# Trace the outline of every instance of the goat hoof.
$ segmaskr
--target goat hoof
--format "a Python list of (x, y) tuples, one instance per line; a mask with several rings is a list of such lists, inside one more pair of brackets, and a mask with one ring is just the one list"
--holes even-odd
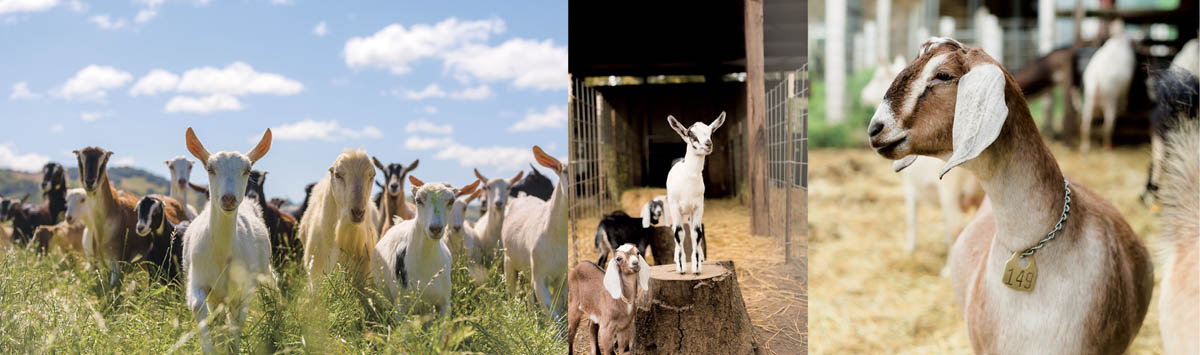
[(676, 263), (676, 272), (680, 274), (686, 273), (684, 271), (684, 267), (682, 263)]

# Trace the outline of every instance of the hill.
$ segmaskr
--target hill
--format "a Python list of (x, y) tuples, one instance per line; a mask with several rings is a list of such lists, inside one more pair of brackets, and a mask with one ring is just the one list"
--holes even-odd
[[(118, 189), (127, 191), (138, 196), (142, 196), (155, 193), (160, 194), (166, 194), (168, 187), (168, 180), (162, 177), (141, 169), (133, 167), (113, 167), (108, 170), (109, 177)], [(39, 173), (25, 172), (0, 168), (0, 195), (18, 198), (27, 193), (30, 197), (27, 202), (36, 204), (41, 202), (40, 183), (43, 176)], [(67, 171), (68, 188), (76, 188), (81, 187), (78, 176), (78, 169), (70, 166)]]

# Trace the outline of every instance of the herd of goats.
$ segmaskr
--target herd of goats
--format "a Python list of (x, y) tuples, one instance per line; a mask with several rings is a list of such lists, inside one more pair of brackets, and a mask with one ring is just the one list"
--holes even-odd
[[(12, 234), (0, 236), (0, 249), (26, 245), (43, 253), (55, 247), (80, 256), (108, 274), (106, 285), (112, 289), (122, 281), (122, 263), (147, 267), (164, 282), (179, 282), (202, 333), (204, 350), (212, 351), (206, 318), (219, 307), (228, 310), (236, 348), (237, 334), (245, 320), (248, 304), (260, 284), (276, 284), (276, 271), (286, 263), (300, 262), (307, 274), (310, 287), (318, 285), (337, 266), (343, 266), (357, 285), (372, 285), (397, 304), (399, 311), (450, 313), (452, 257), (467, 257), (470, 265), (487, 266), (502, 259), (509, 292), (515, 292), (518, 271), (530, 278), (536, 300), (554, 320), (565, 310), (567, 224), (565, 187), (567, 166), (535, 145), (531, 148), (537, 162), (559, 176), (556, 185), (535, 169), (527, 178), (522, 171), (511, 179), (487, 178), (475, 170), (475, 181), (460, 188), (444, 182), (425, 182), (409, 174), (418, 163), (384, 165), (361, 149), (343, 151), (317, 183), (308, 185), (304, 202), (297, 206), (276, 199), (267, 202), (263, 190), (266, 174), (252, 167), (270, 151), (272, 137), (269, 128), (250, 152), (209, 152), (189, 127), (185, 146), (209, 175), (207, 188), (188, 182), (193, 163), (182, 156), (165, 162), (171, 172), (169, 195), (151, 194), (140, 198), (111, 184), (106, 167), (113, 153), (97, 146), (76, 150), (80, 188), (68, 189), (65, 169), (53, 161), (43, 167), (43, 204), (24, 204), (24, 199), (0, 198), (0, 221), (12, 221)], [(474, 224), (465, 220), (467, 205), (479, 197), (482, 215)], [(208, 198), (199, 214), (188, 203), (189, 189)], [(377, 169), (383, 172), (382, 191), (371, 198)], [(403, 187), (406, 181), (412, 184), (410, 202)]]

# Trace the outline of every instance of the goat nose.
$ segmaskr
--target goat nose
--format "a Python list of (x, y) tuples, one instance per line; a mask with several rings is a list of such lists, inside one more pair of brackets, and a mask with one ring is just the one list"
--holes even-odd
[(883, 131), (883, 124), (880, 122), (875, 122), (870, 125), (869, 130), (869, 137), (874, 137)]
[(177, 182), (178, 185), (182, 186), (186, 184), (186, 180), (182, 179), (178, 179)]
[(428, 229), (431, 235), (439, 235), (443, 232), (444, 228), (444, 225), (429, 225)]
[(351, 211), (352, 218), (356, 221), (360, 221), (364, 218), (365, 212), (365, 210), (360, 208), (352, 208)]
[(228, 194), (221, 196), (222, 207), (227, 210), (231, 210), (236, 203), (236, 197), (232, 195)]

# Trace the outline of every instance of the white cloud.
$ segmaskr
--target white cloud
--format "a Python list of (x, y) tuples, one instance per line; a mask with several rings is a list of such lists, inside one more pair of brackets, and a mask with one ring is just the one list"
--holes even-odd
[(450, 134), (454, 131), (452, 125), (448, 124), (439, 125), (429, 121), (422, 119), (421, 120), (411, 121), (408, 122), (405, 128), (405, 133), (417, 133), (419, 132), (441, 134)]
[(141, 24), (145, 23), (157, 16), (157, 10), (152, 8), (147, 8), (139, 11), (136, 15), (134, 19), (135, 23)]
[(437, 56), (464, 43), (485, 40), (491, 35), (503, 32), (505, 28), (504, 22), (498, 18), (476, 21), (461, 21), (456, 18), (449, 18), (431, 26), (427, 24), (417, 24), (407, 28), (399, 24), (392, 24), (367, 37), (354, 37), (347, 41), (344, 47), (343, 56), (348, 67), (355, 69), (367, 67), (387, 68), (394, 74), (403, 74), (411, 71), (411, 63), (424, 58)]
[(249, 94), (259, 94), (292, 95), (300, 92), (305, 86), (301, 83), (278, 74), (256, 72), (249, 64), (238, 61), (222, 69), (206, 67), (191, 69), (184, 72), (176, 88), (177, 91), (207, 94), (225, 94), (238, 96)]
[(426, 105), (423, 109), (425, 113), (431, 114), (437, 114), (438, 112), (438, 108), (430, 105)]
[(110, 111), (105, 111), (103, 112), (81, 112), (80, 117), (82, 120), (92, 122), (105, 117), (109, 117), (114, 114)]
[(559, 105), (549, 105), (542, 111), (529, 110), (524, 118), (509, 127), (509, 132), (524, 132), (542, 129), (553, 128), (561, 128), (567, 121), (567, 114), (565, 106)]
[(162, 69), (154, 69), (136, 82), (129, 92), (129, 96), (148, 95), (154, 95), (158, 93), (172, 90), (176, 88), (180, 79), (179, 76)]
[(50, 160), (48, 156), (34, 153), (28, 153), (22, 154), (18, 152), (15, 146), (11, 143), (0, 144), (0, 167), (23, 171), (38, 171), (46, 163)]
[(480, 44), (468, 44), (458, 49), (446, 54), (444, 63), (446, 68), (454, 72), (459, 79), (475, 78), (483, 81), (512, 80), (513, 85), (520, 88), (530, 88), (540, 90), (550, 90), (565, 89), (568, 83), (567, 70), (568, 58), (566, 46), (557, 46), (550, 40), (539, 41), (515, 38), (494, 47)]
[(132, 81), (132, 75), (109, 66), (89, 65), (81, 70), (73, 77), (56, 90), (58, 95), (66, 99), (95, 100), (103, 100), (106, 96), (106, 91), (115, 88), (123, 86)]
[(473, 88), (468, 88), (458, 92), (453, 93), (449, 96), (453, 98), (463, 100), (482, 100), (490, 97), (494, 94), (487, 85), (483, 85)]
[(129, 166), (133, 166), (135, 163), (135, 159), (130, 156), (120, 156), (113, 160), (112, 159), (111, 165), (115, 167)]
[(73, 12), (84, 12), (88, 10), (89, 6), (85, 3), (79, 0), (71, 0), (65, 5), (69, 10)]
[(507, 147), (503, 146), (473, 147), (460, 144), (449, 138), (427, 138), (415, 136), (411, 136), (405, 140), (405, 148), (411, 150), (434, 150), (434, 158), (442, 160), (455, 160), (463, 167), (480, 168), (493, 167), (500, 170), (510, 171), (521, 170), (525, 165), (534, 161), (532, 152), (529, 147)]
[(447, 96), (447, 93), (440, 88), (437, 84), (430, 84), (420, 91), (407, 90), (402, 93), (395, 90), (391, 90), (391, 95), (405, 98), (411, 100), (421, 100), (429, 98), (441, 98)]
[(421, 100), (433, 98), (450, 98), (460, 100), (481, 100), (491, 97), (493, 94), (489, 87), (483, 85), (473, 88), (467, 88), (460, 91), (448, 92), (442, 89), (437, 84), (433, 83), (418, 91), (408, 90), (391, 89), (383, 92), (383, 95), (392, 96), (412, 100)]
[(126, 20), (123, 18), (119, 18), (113, 19), (107, 14), (102, 14), (89, 17), (88, 21), (94, 23), (98, 27), (102, 29), (109, 30), (118, 29), (122, 28), (126, 26)]
[(66, 128), (63, 124), (54, 124), (49, 128), (50, 132), (56, 133), (61, 132)]
[(322, 21), (314, 27), (312, 31), (313, 34), (319, 37), (321, 37), (325, 36), (328, 32), (328, 28), (325, 21)]
[(165, 113), (190, 113), (205, 114), (222, 111), (237, 111), (242, 109), (242, 105), (236, 97), (226, 94), (214, 94), (204, 97), (176, 96), (169, 100), (164, 109)]
[(0, 15), (9, 13), (30, 12), (39, 12), (48, 10), (59, 4), (57, 0), (0, 0)]
[(12, 88), (12, 92), (9, 97), (10, 100), (32, 100), (41, 98), (41, 95), (32, 92), (28, 87), (27, 82), (22, 81), (13, 84)]
[[(308, 119), (272, 128), (274, 139), (281, 140), (306, 141), (312, 140), (335, 141), (350, 139), (380, 138), (384, 135), (381, 130), (375, 126), (367, 125), (358, 130), (342, 127), (336, 120), (318, 121)], [(256, 142), (261, 137), (252, 137), (251, 141)]]

